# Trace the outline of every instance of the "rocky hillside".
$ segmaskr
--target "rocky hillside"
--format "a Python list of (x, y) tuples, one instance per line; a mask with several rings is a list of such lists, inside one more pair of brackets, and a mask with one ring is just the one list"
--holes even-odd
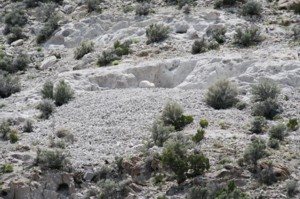
[(75, 199), (79, 198), (100, 199), (180, 199), (236, 199), (253, 198), (270, 199), (300, 198), (300, 136), (299, 132), (300, 80), (300, 0), (148, 0), (0, 0), (0, 199)]

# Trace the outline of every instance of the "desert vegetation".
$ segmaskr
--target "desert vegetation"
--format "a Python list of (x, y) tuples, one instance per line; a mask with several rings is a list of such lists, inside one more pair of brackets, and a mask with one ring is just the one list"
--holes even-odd
[(0, 198), (6, 199), (15, 198), (87, 198), (92, 199), (154, 198), (161, 199), (180, 198), (197, 199), (300, 198), (299, 183), (299, 88), (300, 44), (299, 3), (291, 1), (219, 0), (136, 0), (132, 1), (110, 0), (85, 0), (81, 1), (59, 0), (10, 0), (0, 2), (0, 173)]

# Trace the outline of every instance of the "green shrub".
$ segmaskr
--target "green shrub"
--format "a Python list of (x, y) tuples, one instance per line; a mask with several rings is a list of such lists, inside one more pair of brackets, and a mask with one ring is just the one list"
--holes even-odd
[(207, 128), (208, 126), (208, 121), (205, 119), (200, 119), (199, 124), (201, 127), (202, 128)]
[(247, 107), (247, 103), (240, 101), (236, 103), (235, 107), (239, 110), (243, 110)]
[(74, 96), (74, 92), (70, 86), (63, 80), (61, 80), (55, 88), (54, 93), (54, 100), (56, 105), (59, 106), (63, 105), (64, 104), (69, 102)]
[(97, 61), (97, 65), (101, 67), (102, 66), (106, 66), (110, 64), (114, 61), (116, 60), (120, 60), (120, 57), (116, 55), (114, 51), (112, 50), (107, 50), (109, 51), (104, 51), (103, 50), (102, 55), (99, 56)]
[(287, 194), (289, 197), (293, 197), (299, 192), (298, 187), (298, 181), (294, 180), (290, 180), (292, 181), (287, 182), (286, 188), (287, 192)]
[(185, 5), (189, 5), (193, 3), (195, 0), (166, 0), (164, 1), (170, 5), (177, 5), (179, 8), (180, 9)]
[(103, 199), (121, 199), (126, 198), (126, 197), (128, 194), (128, 188), (127, 188), (130, 183), (130, 181), (122, 180), (124, 181), (117, 182), (113, 180), (108, 179), (98, 183), (100, 188), (101, 188), (101, 192), (98, 194), (98, 198)]
[(218, 27), (212, 30), (212, 38), (216, 40), (219, 44), (222, 44), (226, 42), (226, 38), (225, 35), (226, 31), (227, 31), (225, 27)]
[(22, 31), (22, 28), (18, 26), (17, 26), (10, 27), (10, 31), (9, 29), (10, 34), (7, 37), (7, 42), (10, 44), (15, 41), (21, 39), (23, 39), (25, 37)]
[(262, 169), (263, 170), (259, 170), (257, 174), (257, 179), (258, 177), (259, 182), (263, 183), (267, 185), (271, 185), (276, 182), (277, 182), (276, 174), (274, 172), (272, 163), (269, 163), (267, 167)]
[(13, 71), (11, 65), (12, 67), (12, 58), (5, 53), (5, 52), (1, 50), (0, 53), (0, 70), (6, 71), (12, 73)]
[(250, 27), (252, 28), (248, 28), (244, 29), (239, 28), (236, 30), (236, 34), (234, 36), (234, 43), (238, 45), (243, 47), (247, 47), (253, 45), (262, 41), (262, 37), (260, 36), (260, 32), (258, 28)]
[(127, 40), (122, 43), (118, 40), (114, 43), (114, 51), (116, 55), (120, 57), (124, 55), (127, 55), (131, 53), (130, 46), (132, 43), (132, 41), (131, 40)]
[(208, 51), (208, 47), (206, 46), (208, 46), (207, 42), (203, 37), (202, 40), (198, 40), (194, 41), (193, 45), (192, 46), (192, 54), (195, 54), (204, 53)]
[(100, 6), (99, 6), (102, 1), (103, 3), (103, 0), (85, 0), (85, 5), (86, 3), (87, 7), (89, 13), (94, 11), (99, 12), (103, 11), (102, 10)]
[(9, 74), (5, 72), (1, 72), (0, 70), (0, 97), (2, 98), (6, 98), (10, 96), (10, 95), (20, 91), (20, 85), (19, 78), (15, 76)]
[(46, 41), (50, 38), (52, 34), (56, 31), (59, 26), (58, 24), (59, 18), (56, 14), (52, 15), (51, 16), (47, 21), (44, 26), (38, 34), (36, 40), (38, 44), (44, 43)]
[(41, 111), (41, 113), (40, 117), (44, 119), (48, 119), (53, 112), (54, 112), (55, 108), (53, 101), (49, 99), (44, 99), (42, 102), (41, 101), (37, 107), (37, 109)]
[(265, 130), (267, 123), (264, 117), (258, 116), (257, 115), (251, 123), (251, 126), (249, 130), (253, 133), (258, 134), (263, 133)]
[(273, 119), (274, 117), (282, 112), (281, 107), (275, 99), (272, 99), (268, 98), (267, 100), (258, 102), (253, 106), (252, 113), (255, 116), (262, 116), (268, 119)]
[(296, 40), (300, 39), (300, 25), (298, 25), (300, 24), (296, 25), (292, 28), (293, 36), (294, 40)]
[(290, 121), (287, 123), (287, 128), (290, 130), (295, 131), (299, 128), (298, 119), (297, 118), (293, 118), (288, 120)]
[(54, 90), (54, 86), (52, 82), (48, 80), (49, 81), (46, 81), (43, 85), (43, 87), (41, 91), (42, 97), (44, 99), (54, 99), (53, 90)]
[(209, 190), (205, 187), (199, 186), (195, 186), (193, 187), (192, 187), (189, 191), (187, 195), (187, 199), (209, 199), (209, 194), (210, 196)]
[(270, 98), (271, 99), (276, 99), (280, 93), (280, 89), (275, 81), (268, 79), (264, 80), (260, 80), (258, 84), (252, 86), (252, 91), (251, 89), (252, 97), (254, 102), (263, 101), (264, 101)]
[(8, 163), (5, 164), (1, 166), (1, 171), (4, 173), (9, 173), (13, 172), (13, 165)]
[(187, 116), (183, 115), (183, 109), (180, 104), (179, 104), (176, 102), (168, 102), (165, 106), (162, 113), (161, 119), (165, 127), (166, 126), (174, 126), (175, 130), (177, 131), (181, 130), (187, 125), (193, 122), (193, 120), (192, 116)]
[(150, 7), (151, 6), (147, 3), (143, 4), (140, 4), (136, 5), (135, 14), (139, 16), (143, 16), (143, 15), (145, 16), (149, 14), (151, 10)]
[[(212, 196), (211, 198), (222, 199), (249, 199), (249, 196), (244, 192), (243, 192), (237, 188), (234, 181), (230, 181), (227, 186), (227, 188), (225, 188), (218, 190), (211, 190), (213, 198)], [(216, 193), (213, 193), (214, 192)]]
[(180, 142), (178, 141), (174, 141), (176, 142), (171, 142), (164, 148), (162, 156), (162, 162), (163, 166), (167, 167), (173, 171), (175, 173), (178, 184), (186, 180), (186, 173), (188, 170), (188, 162), (186, 161), (187, 157), (187, 150), (185, 146)]
[(170, 28), (168, 26), (161, 24), (151, 24), (146, 30), (147, 44), (158, 42), (160, 42), (168, 38), (170, 32)]
[[(168, 168), (173, 171), (176, 177), (178, 183), (180, 183), (184, 182), (187, 177), (187, 176), (192, 177), (202, 174), (205, 170), (208, 170), (210, 166), (209, 163), (209, 159), (202, 154), (200, 153), (188, 155), (187, 152), (187, 147), (182, 141), (178, 140), (174, 141), (172, 141), (167, 144), (164, 148), (161, 158), (163, 166), (167, 167)], [(191, 174), (186, 172), (191, 171)]]
[(167, 141), (171, 133), (175, 131), (175, 128), (172, 126), (165, 126), (160, 120), (156, 120), (153, 124), (151, 129), (150, 129), (152, 133), (152, 138), (155, 144), (155, 145), (159, 146), (163, 146), (164, 142)]
[(294, 3), (291, 7), (291, 8), (294, 12), (296, 14), (300, 14), (300, 3)]
[(11, 32), (11, 28), (16, 26), (21, 27), (25, 26), (27, 22), (27, 19), (25, 15), (24, 9), (23, 9), (20, 7), (14, 7), (13, 10), (4, 16), (4, 21), (6, 25), (6, 29), (5, 34), (7, 34)]
[(83, 41), (78, 48), (75, 49), (74, 54), (74, 58), (78, 60), (82, 58), (85, 55), (93, 51), (94, 51), (94, 43), (91, 41)]
[(268, 144), (269, 147), (275, 149), (279, 149), (280, 145), (280, 143), (278, 139), (270, 138)]
[(7, 140), (10, 132), (11, 132), (11, 130), (9, 122), (7, 120), (3, 120), (0, 126), (0, 133), (3, 139)]
[(188, 14), (190, 14), (191, 10), (190, 6), (189, 5), (185, 5), (182, 7), (183, 13), (187, 15)]
[(39, 149), (37, 150), (36, 165), (37, 165), (41, 167), (43, 169), (62, 169), (66, 166), (68, 165), (68, 161), (66, 157), (62, 152), (63, 151), (55, 150), (57, 151), (47, 150), (43, 150)]
[(11, 143), (14, 143), (18, 141), (19, 140), (19, 136), (17, 131), (15, 130), (11, 130), (9, 134), (9, 139)]
[(261, 3), (254, 0), (250, 0), (246, 2), (242, 7), (242, 14), (245, 15), (249, 15), (251, 16), (256, 15), (260, 15), (262, 12), (262, 5)]
[(11, 72), (24, 71), (26, 69), (29, 63), (29, 60), (27, 55), (25, 54), (21, 54), (23, 53), (19, 54), (16, 58), (13, 59), (12, 65), (13, 71)]
[(206, 104), (216, 109), (224, 109), (229, 108), (235, 105), (237, 101), (236, 96), (237, 98), (238, 92), (237, 87), (233, 84), (227, 80), (220, 80), (210, 87), (209, 86), (208, 91), (205, 98)]
[(253, 141), (252, 142), (246, 149), (244, 153), (244, 160), (249, 163), (250, 163), (255, 166), (256, 166), (258, 160), (266, 156), (266, 150), (265, 152), (266, 146), (265, 141), (261, 139), (257, 139)]
[(270, 138), (278, 139), (278, 140), (282, 141), (286, 135), (287, 134), (286, 131), (286, 126), (282, 123), (278, 123), (280, 124), (277, 124), (273, 126), (269, 129), (269, 134)]
[(63, 138), (70, 134), (69, 130), (65, 129), (60, 129), (56, 132), (56, 136), (59, 138)]
[(32, 120), (26, 120), (23, 126), (23, 132), (27, 132), (28, 133), (33, 132), (33, 124)]
[(193, 172), (188, 174), (190, 175), (188, 176), (193, 176), (191, 177), (197, 176), (203, 174), (204, 171), (209, 170), (210, 167), (209, 160), (207, 157), (202, 154), (192, 154), (188, 156), (189, 171), (190, 170)]
[(205, 132), (202, 128), (201, 130), (197, 130), (197, 132), (192, 138), (192, 140), (196, 143), (198, 143), (205, 138), (204, 137)]

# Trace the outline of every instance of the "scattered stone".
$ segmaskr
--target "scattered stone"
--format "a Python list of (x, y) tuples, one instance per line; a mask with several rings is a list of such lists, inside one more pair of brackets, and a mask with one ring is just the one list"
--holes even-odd
[(51, 67), (56, 63), (57, 59), (55, 56), (51, 56), (46, 58), (42, 61), (42, 62), (39, 68), (39, 69), (44, 70), (45, 70)]

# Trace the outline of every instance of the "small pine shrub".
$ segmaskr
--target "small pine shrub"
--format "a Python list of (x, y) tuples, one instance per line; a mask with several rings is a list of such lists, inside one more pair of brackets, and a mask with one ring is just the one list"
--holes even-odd
[(116, 55), (114, 51), (112, 50), (106, 50), (108, 51), (104, 51), (103, 50), (102, 55), (99, 56), (97, 60), (97, 64), (99, 67), (106, 66), (110, 64), (114, 61), (116, 60), (120, 60), (120, 57)]
[(262, 12), (262, 4), (259, 2), (254, 0), (250, 0), (246, 2), (242, 7), (242, 14), (245, 15), (253, 16), (254, 15), (260, 15)]
[(204, 137), (205, 132), (202, 128), (201, 130), (197, 130), (197, 132), (192, 138), (192, 140), (196, 143), (198, 143), (205, 138)]
[(109, 179), (106, 180), (100, 181), (98, 184), (101, 189), (100, 193), (97, 195), (99, 199), (119, 199), (126, 198), (126, 197), (128, 194), (128, 188), (127, 188), (131, 181), (125, 180), (119, 182)]
[(48, 119), (53, 112), (54, 112), (55, 108), (55, 106), (52, 100), (48, 99), (44, 99), (42, 102), (41, 101), (37, 107), (37, 109), (41, 111), (41, 113), (40, 117), (44, 119)]
[(62, 152), (63, 151), (58, 150), (52, 151), (54, 150), (43, 150), (39, 149), (37, 150), (36, 165), (37, 165), (41, 167), (43, 169), (55, 169), (59, 170), (64, 168), (68, 163), (68, 161), (66, 157)]
[(256, 116), (252, 122), (251, 121), (251, 126), (249, 130), (253, 133), (258, 134), (263, 133), (265, 130), (267, 123), (264, 117), (258, 116), (257, 117)]
[(1, 171), (4, 173), (12, 173), (13, 171), (13, 165), (8, 163), (5, 163), (5, 164), (1, 166)]
[(150, 5), (147, 3), (143, 4), (140, 4), (136, 5), (135, 14), (139, 16), (145, 16), (149, 14), (151, 10), (150, 9)]
[(21, 27), (25, 26), (27, 22), (27, 19), (25, 15), (24, 9), (23, 9), (19, 7), (14, 7), (13, 10), (4, 16), (4, 21), (6, 25), (6, 29), (5, 34), (11, 33), (10, 32), (12, 27), (17, 27), (15, 26)]
[(264, 80), (260, 80), (258, 84), (252, 86), (252, 91), (251, 89), (252, 97), (253, 101), (256, 102), (260, 101), (264, 101), (270, 98), (271, 99), (276, 99), (280, 93), (280, 89), (275, 81), (268, 79)]
[(10, 44), (15, 41), (21, 39), (23, 39), (25, 37), (22, 31), (22, 28), (18, 26), (17, 26), (10, 27), (10, 31), (9, 29), (10, 34), (7, 37), (7, 42)]
[(276, 174), (274, 172), (272, 163), (269, 163), (267, 167), (262, 169), (263, 170), (259, 170), (257, 174), (257, 179), (258, 177), (259, 182), (263, 183), (267, 185), (271, 185), (276, 182), (277, 182)]
[(60, 26), (58, 25), (59, 17), (57, 15), (53, 14), (47, 21), (41, 31), (38, 33), (36, 41), (38, 45), (39, 44), (46, 42), (57, 29)]
[(201, 127), (202, 128), (207, 128), (208, 126), (208, 121), (205, 119), (200, 119), (199, 124)]
[(206, 46), (208, 46), (207, 41), (203, 38), (200, 40), (198, 40), (194, 41), (193, 45), (192, 46), (192, 54), (197, 54), (204, 53), (208, 51), (208, 47)]
[(255, 166), (256, 166), (258, 160), (266, 156), (266, 150), (265, 152), (266, 146), (265, 141), (261, 139), (256, 139), (247, 147), (244, 153), (244, 160), (249, 163), (250, 163)]
[(282, 112), (281, 107), (275, 99), (272, 99), (268, 98), (267, 100), (258, 102), (255, 104), (254, 105), (252, 109), (252, 114), (255, 116), (262, 116), (268, 119), (272, 120), (274, 117)]
[(87, 9), (89, 13), (95, 11), (100, 13), (102, 10), (100, 6), (99, 8), (99, 6), (102, 1), (103, 0), (85, 0), (85, 3), (87, 7)]
[(236, 30), (236, 34), (234, 36), (234, 43), (240, 46), (244, 47), (248, 47), (255, 44), (260, 42), (262, 41), (262, 37), (260, 36), (260, 32), (258, 28), (250, 27), (252, 28), (248, 28), (244, 29), (239, 28)]
[(204, 171), (209, 170), (210, 167), (209, 160), (207, 157), (202, 154), (191, 154), (193, 155), (189, 155), (188, 159), (189, 169), (193, 172), (188, 175), (192, 176), (197, 176), (203, 174)]
[(1, 50), (0, 53), (0, 70), (7, 71), (7, 72), (12, 73), (14, 72), (12, 66), (12, 58), (6, 54), (6, 53)]
[(296, 14), (300, 14), (300, 3), (294, 3), (291, 7), (291, 8), (294, 12)]
[(28, 133), (33, 132), (33, 124), (32, 120), (26, 120), (23, 126), (23, 132), (27, 132)]
[(157, 120), (153, 123), (151, 130), (150, 128), (150, 130), (152, 133), (152, 138), (155, 144), (156, 145), (161, 147), (162, 145), (163, 147), (164, 142), (167, 141), (171, 133), (175, 131), (175, 128), (172, 126), (165, 126), (161, 121)]
[(130, 46), (132, 43), (132, 41), (131, 40), (127, 40), (123, 42), (123, 43), (118, 40), (114, 43), (114, 52), (117, 56), (121, 57), (121, 56), (130, 54), (131, 53)]
[(210, 194), (209, 190), (205, 187), (199, 186), (195, 186), (191, 188), (188, 193), (187, 198), (188, 199), (208, 199), (210, 195)]
[(15, 76), (9, 74), (5, 72), (0, 72), (0, 97), (2, 98), (6, 98), (15, 93), (19, 92), (21, 90), (20, 87), (21, 87), (20, 85), (19, 78)]
[(298, 25), (300, 24), (296, 25), (292, 28), (293, 36), (294, 40), (299, 40), (300, 38), (300, 25)]
[(19, 136), (17, 131), (15, 130), (11, 130), (9, 134), (9, 139), (11, 143), (14, 143), (18, 141), (19, 140)]
[(75, 49), (74, 54), (74, 58), (78, 60), (82, 58), (85, 55), (93, 51), (94, 51), (94, 43), (91, 41), (83, 41), (78, 48)]
[(286, 135), (286, 127), (283, 123), (279, 123), (279, 124), (272, 126), (269, 130), (269, 134), (270, 138), (278, 139), (278, 140), (282, 141)]
[(170, 126), (170, 125), (174, 127), (176, 131), (182, 130), (185, 126), (193, 122), (193, 120), (192, 116), (187, 116), (183, 115), (183, 109), (180, 104), (179, 104), (176, 102), (168, 102), (165, 106), (162, 113), (161, 119), (164, 125), (166, 126)]
[(206, 104), (216, 109), (224, 109), (229, 108), (235, 105), (237, 101), (236, 96), (237, 98), (238, 92), (237, 87), (233, 84), (227, 80), (220, 80), (210, 87), (209, 86), (208, 91), (205, 98)]
[(70, 86), (63, 80), (61, 80), (55, 88), (54, 93), (54, 100), (56, 105), (59, 106), (60, 106), (67, 103), (73, 98), (74, 94), (74, 92)]
[(227, 31), (225, 27), (219, 27), (212, 30), (212, 38), (216, 40), (219, 44), (222, 44), (226, 42), (226, 36), (225, 38), (226, 31)]
[(191, 9), (189, 5), (186, 5), (182, 7), (183, 13), (187, 15), (191, 13)]
[(162, 24), (151, 24), (146, 30), (147, 44), (153, 43), (160, 42), (168, 38), (169, 36), (170, 31), (170, 27)]
[(287, 192), (287, 194), (289, 197), (293, 197), (299, 192), (298, 187), (298, 181), (294, 180), (287, 182), (286, 188)]
[(186, 173), (188, 170), (188, 163), (186, 160), (187, 154), (187, 150), (184, 145), (180, 142), (178, 141), (174, 141), (176, 142), (171, 142), (164, 148), (162, 156), (162, 162), (163, 166), (167, 167), (173, 171), (175, 173), (178, 184), (186, 180)]
[(9, 135), (11, 131), (10, 125), (8, 121), (7, 120), (3, 120), (0, 126), (0, 132), (2, 139), (7, 140)]
[(295, 131), (299, 128), (298, 119), (297, 118), (293, 118), (288, 120), (290, 121), (287, 123), (287, 128), (290, 130)]
[(53, 90), (54, 90), (54, 86), (52, 82), (48, 80), (49, 81), (46, 81), (43, 85), (43, 87), (41, 91), (42, 97), (44, 99), (54, 99)]
[(249, 199), (249, 196), (244, 192), (243, 192), (237, 188), (234, 182), (235, 181), (230, 181), (227, 186), (227, 188), (222, 188), (224, 189), (219, 188), (215, 188), (215, 190), (211, 190), (211, 198), (225, 199), (226, 198), (235, 199), (233, 198), (240, 199)]
[(180, 10), (183, 6), (192, 4), (195, 0), (166, 0), (164, 1), (170, 5), (177, 5)]
[(21, 54), (23, 53), (19, 54), (15, 59), (14, 57), (12, 64), (13, 72), (22, 71), (24, 71), (27, 67), (29, 63), (29, 60), (27, 55), (25, 54)]
[(235, 107), (239, 110), (243, 110), (247, 107), (247, 103), (240, 101), (236, 103)]
[(70, 134), (69, 130), (65, 129), (60, 129), (56, 132), (56, 136), (59, 138), (63, 138)]
[(278, 139), (271, 138), (270, 140), (269, 138), (268, 146), (273, 149), (279, 149), (280, 145), (280, 143)]

